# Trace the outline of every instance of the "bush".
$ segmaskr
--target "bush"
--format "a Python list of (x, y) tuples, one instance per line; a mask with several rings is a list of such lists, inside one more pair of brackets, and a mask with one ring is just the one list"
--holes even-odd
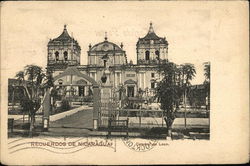
[(70, 109), (70, 105), (68, 100), (63, 99), (62, 101), (61, 110), (62, 111), (66, 111)]
[(31, 129), (30, 128), (30, 123), (23, 123), (25, 124), (21, 124), (21, 128), (27, 130)]
[(153, 127), (152, 129), (151, 127), (150, 133), (154, 135), (154, 134), (158, 135), (157, 134), (161, 135), (159, 134), (166, 134), (168, 130), (167, 129), (166, 127)]
[(135, 111), (129, 111), (129, 117), (137, 117), (137, 112)]
[(93, 96), (86, 96), (84, 97), (83, 98), (83, 102), (93, 102)]
[(168, 131), (166, 127), (154, 127), (150, 129), (142, 132), (142, 136), (146, 138), (163, 138), (164, 136), (165, 135), (166, 135)]

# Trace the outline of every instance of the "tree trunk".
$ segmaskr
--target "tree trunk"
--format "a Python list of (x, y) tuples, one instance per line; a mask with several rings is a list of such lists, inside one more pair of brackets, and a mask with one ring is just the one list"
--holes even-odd
[(31, 119), (30, 124), (29, 137), (33, 137), (34, 128), (35, 116), (36, 115), (31, 115), (30, 117)]
[(23, 112), (23, 125), (24, 123), (25, 114), (23, 110)]
[(168, 133), (167, 134), (168, 137), (171, 137), (172, 135), (172, 129), (173, 119), (170, 117), (165, 117), (164, 119), (166, 123)]
[(184, 94), (184, 110), (185, 108), (184, 112), (185, 110), (184, 115), (184, 124), (186, 130), (187, 125), (186, 121), (187, 123), (186, 119), (187, 121), (187, 116), (186, 103), (186, 89), (185, 87)]

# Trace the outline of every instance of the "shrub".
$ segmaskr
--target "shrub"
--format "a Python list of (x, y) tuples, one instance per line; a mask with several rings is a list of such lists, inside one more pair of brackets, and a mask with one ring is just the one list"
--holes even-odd
[(151, 128), (151, 130), (149, 132), (150, 134), (155, 135), (166, 134), (168, 130), (167, 129), (166, 127), (155, 127)]
[(93, 102), (93, 96), (85, 96), (83, 99), (84, 102)]
[(64, 99), (62, 100), (61, 111), (66, 111), (70, 109), (70, 105), (68, 100)]

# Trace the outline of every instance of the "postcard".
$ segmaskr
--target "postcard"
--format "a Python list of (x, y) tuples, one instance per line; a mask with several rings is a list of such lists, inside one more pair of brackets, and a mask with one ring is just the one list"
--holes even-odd
[(249, 159), (249, 85), (249, 27), (248, 4), (244, 1), (101, 1), (47, 1), (43, 2), (29, 1), (1, 2), (1, 163), (9, 165), (65, 165), (78, 164), (82, 165), (151, 164), (214, 164), (247, 163)]

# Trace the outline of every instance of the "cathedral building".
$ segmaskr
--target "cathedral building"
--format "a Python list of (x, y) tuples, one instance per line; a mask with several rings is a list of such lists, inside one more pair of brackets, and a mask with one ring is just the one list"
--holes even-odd
[[(126, 52), (123, 48), (123, 43), (117, 44), (109, 41), (106, 34), (105, 35), (104, 41), (93, 45), (89, 44), (89, 51), (81, 57), (81, 48), (76, 40), (69, 35), (65, 25), (61, 36), (49, 41), (47, 46), (48, 50), (47, 65), (47, 69), (53, 72), (53, 77), (57, 76), (69, 67), (74, 67), (74, 70), (78, 70), (77, 72), (87, 75), (94, 79), (98, 84), (102, 85), (102, 76), (106, 78), (105, 82), (113, 88), (118, 88), (122, 86), (126, 89), (126, 95), (129, 97), (135, 97), (138, 93), (139, 90), (144, 91), (146, 96), (153, 96), (157, 85), (157, 81), (161, 80), (161, 75), (157, 72), (158, 64), (168, 60), (168, 43), (165, 37), (164, 38), (157, 36), (154, 31), (152, 23), (150, 23), (149, 29), (146, 35), (138, 40), (136, 44), (137, 58), (137, 64), (128, 63)], [(55, 84), (62, 87), (70, 86), (74, 88), (74, 96), (85, 96), (90, 93), (89, 82), (77, 76), (67, 77), (57, 80)], [(87, 65), (80, 65), (80, 58), (86, 58), (88, 59)]]

